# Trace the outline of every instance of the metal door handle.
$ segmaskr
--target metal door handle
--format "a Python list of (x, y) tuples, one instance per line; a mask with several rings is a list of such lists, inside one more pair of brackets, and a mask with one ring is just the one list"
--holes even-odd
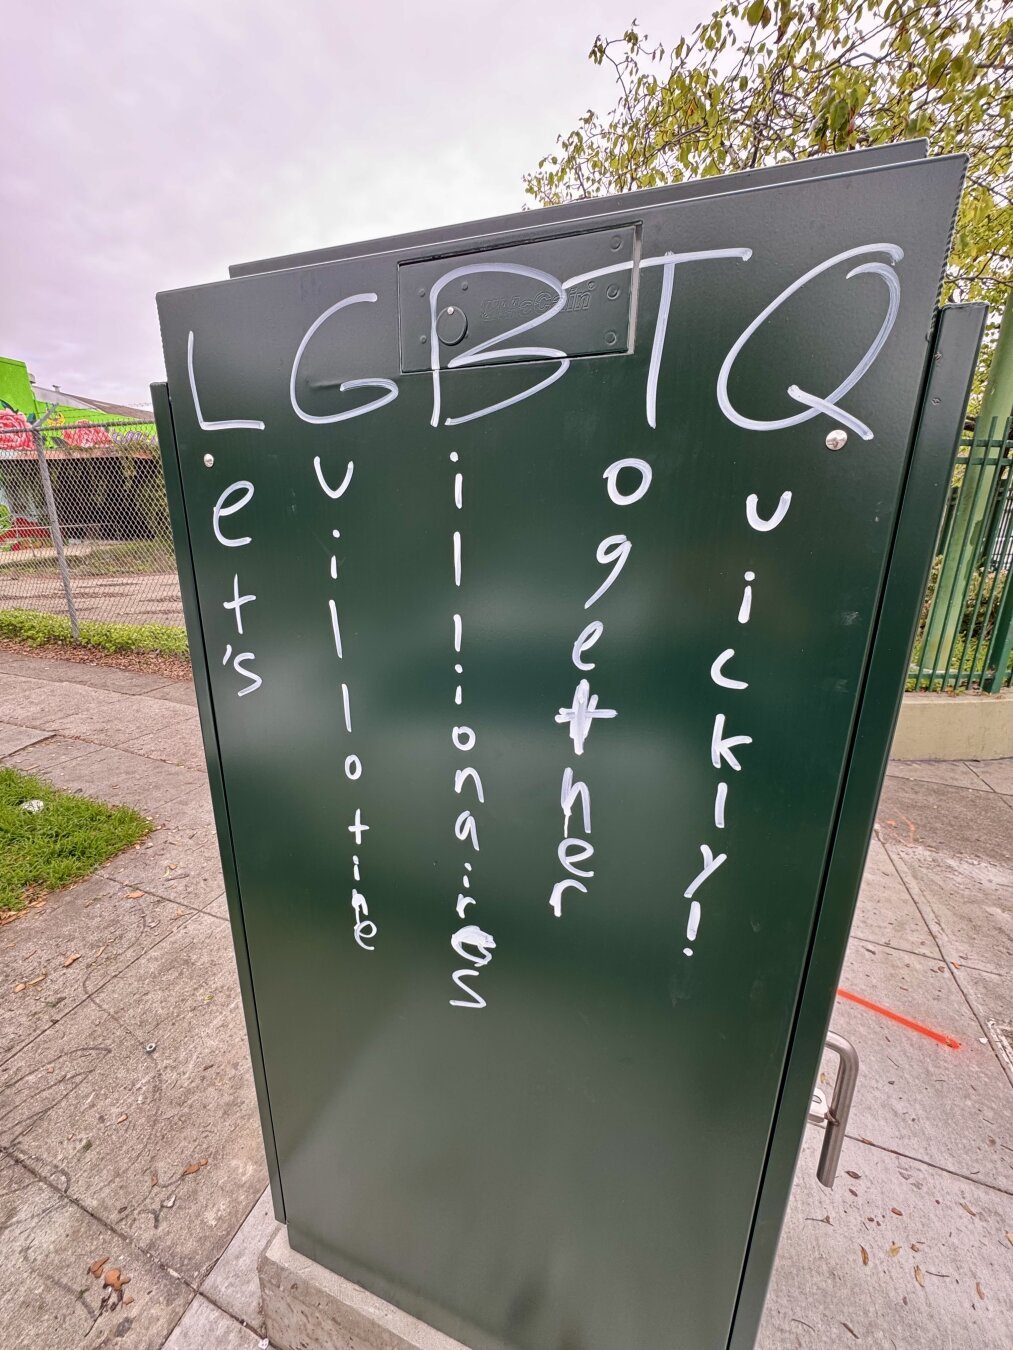
[(859, 1059), (856, 1049), (850, 1041), (832, 1031), (827, 1035), (826, 1048), (836, 1053), (840, 1062), (829, 1107), (821, 1089), (815, 1089), (808, 1118), (809, 1122), (826, 1126), (824, 1138), (817, 1170), (817, 1178), (824, 1187), (833, 1188), (859, 1071)]

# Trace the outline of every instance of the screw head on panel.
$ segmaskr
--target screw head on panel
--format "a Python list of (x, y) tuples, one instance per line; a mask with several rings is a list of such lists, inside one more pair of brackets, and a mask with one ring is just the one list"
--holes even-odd
[(843, 429), (837, 428), (827, 434), (825, 442), (828, 449), (835, 451), (842, 449), (846, 443), (848, 438), (847, 434)]
[(206, 468), (210, 468), (214, 465), (214, 456), (210, 453), (206, 453), (203, 457), (203, 462)]

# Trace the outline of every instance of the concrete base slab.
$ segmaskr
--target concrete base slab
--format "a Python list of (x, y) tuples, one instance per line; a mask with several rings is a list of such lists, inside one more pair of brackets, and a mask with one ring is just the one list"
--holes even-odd
[(164, 689), (169, 682), (168, 676), (123, 670), (115, 667), (5, 651), (0, 653), (0, 673), (57, 683), (86, 685), (98, 689), (129, 694), (150, 696)]
[(227, 922), (229, 921), (229, 914), (227, 896), (223, 891), (214, 901), (205, 908), (204, 912)]
[(271, 1345), (280, 1350), (468, 1350), (462, 1345), (356, 1285), (295, 1252), (289, 1246), (286, 1230), (281, 1228), (261, 1256), (258, 1266), (266, 1329)]
[(211, 822), (211, 811), (206, 774), (149, 758), (116, 748), (92, 745), (86, 742), (53, 739), (12, 755), (6, 762), (29, 773), (41, 773), (55, 786), (64, 790), (83, 793), (113, 805), (127, 803), (158, 821), (195, 827)]
[[(948, 956), (958, 963), (1013, 976), (1013, 869), (981, 858), (968, 858), (916, 847), (895, 849), (905, 867), (912, 873), (921, 893), (948, 940)], [(1013, 816), (1011, 812), (1009, 829), (1013, 834)]]
[(5, 762), (24, 773), (41, 776), (53, 781), (53, 771), (68, 761), (92, 753), (96, 747), (88, 742), (56, 735), (47, 731), (42, 738), (30, 743), (21, 750), (5, 752)]
[(129, 1238), (195, 1287), (205, 1278), (262, 1192), (267, 1179), (229, 929), (216, 918), (196, 914), (26, 1046), (0, 1069), (0, 1147), (37, 1172), (62, 1176), (68, 1197)]
[(218, 1307), (264, 1336), (264, 1322), (257, 1266), (258, 1259), (280, 1227), (275, 1217), (269, 1189), (266, 1189), (201, 1287), (201, 1292)]
[(25, 911), (18, 920), (0, 929), (0, 1064), (94, 995), (110, 980), (194, 916), (194, 909), (177, 905), (98, 875), (49, 896), (45, 905)]
[(202, 773), (206, 772), (206, 761), (204, 747), (196, 712), (173, 709), (179, 719), (170, 729), (156, 728), (128, 741), (125, 746), (133, 753), (144, 755), (149, 758), (191, 769)]
[(938, 949), (925, 923), (892, 864), (882, 844), (875, 839), (871, 842), (852, 928), (852, 937), (896, 949), (938, 958)]
[(198, 1295), (193, 1301), (174, 1331), (165, 1344), (164, 1350), (256, 1350), (267, 1343), (253, 1330), (244, 1326), (210, 1302)]
[[(158, 1350), (193, 1298), (193, 1291), (132, 1242), (64, 1196), (66, 1176), (58, 1170), (38, 1174), (0, 1154), (0, 1293), (0, 1342), (6, 1350), (97, 1350), (118, 1345), (136, 1350)], [(88, 1271), (90, 1264), (107, 1257), (103, 1270), (116, 1269), (126, 1278), (120, 1300)]]
[(1013, 758), (1006, 758), (990, 761), (974, 761), (969, 766), (995, 792), (1013, 797)]
[(885, 780), (877, 814), (877, 827), (887, 848), (920, 846), (957, 856), (987, 859), (1013, 868), (1013, 814), (1006, 798), (993, 792), (970, 792), (961, 788), (889, 776)]
[(155, 831), (140, 843), (123, 851), (100, 868), (101, 874), (183, 905), (203, 909), (221, 894), (224, 886), (217, 847), (195, 847), (184, 831), (165, 828)]
[(147, 696), (164, 701), (194, 708), (196, 711), (196, 699), (192, 679), (177, 680), (150, 691)]
[(158, 729), (170, 731), (180, 713), (173, 706), (141, 695), (132, 696), (84, 685), (64, 682), (52, 683), (6, 675), (0, 694), (0, 718), (108, 745), (122, 745), (133, 738)]
[(0, 759), (38, 742), (46, 739), (51, 735), (50, 731), (26, 727), (6, 722), (0, 722)]
[[(960, 1049), (949, 1048), (853, 1003), (837, 999), (831, 1026), (855, 1045), (862, 1066), (847, 1133), (940, 1168), (1013, 1193), (1013, 1103), (1004, 1072), (943, 962), (855, 942), (850, 945), (840, 985), (960, 1041)], [(836, 1067), (829, 1056), (826, 1068)]]
[(989, 790), (989, 785), (969, 764), (959, 761), (908, 760), (891, 759), (888, 764), (887, 775), (892, 776), (967, 788), (971, 790)]
[(826, 1191), (814, 1177), (821, 1132), (808, 1129), (793, 1189), (756, 1350), (842, 1350), (865, 1346), (875, 1350), (1008, 1350), (1013, 1319), (1013, 1283), (1009, 1278), (1011, 1251), (1007, 1234), (1013, 1231), (1013, 1197), (850, 1139), (845, 1142), (835, 1188)]
[(967, 967), (960, 971), (961, 981), (967, 997), (978, 1007), (986, 1030), (1008, 1078), (1013, 1086), (1013, 982), (1007, 974), (998, 974)]
[(987, 760), (1013, 756), (1013, 690), (1006, 690), (1000, 695), (966, 694), (955, 696), (939, 693), (912, 693), (904, 695), (891, 755), (899, 759), (922, 760)]

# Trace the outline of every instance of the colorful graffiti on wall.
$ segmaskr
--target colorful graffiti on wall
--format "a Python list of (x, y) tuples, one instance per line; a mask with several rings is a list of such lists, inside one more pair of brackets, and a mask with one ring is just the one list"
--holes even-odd
[[(5, 451), (34, 451), (35, 445), (33, 429), (44, 430), (47, 439), (52, 439), (53, 432), (68, 446), (78, 449), (105, 449), (113, 447), (115, 443), (107, 430), (102, 426), (92, 427), (79, 425), (79, 419), (75, 415), (73, 427), (65, 425), (69, 420), (67, 413), (57, 410), (41, 419), (31, 414), (23, 414), (0, 398), (0, 458), (5, 457)], [(36, 421), (41, 424), (35, 429)]]
[(51, 434), (66, 426), (61, 438), (67, 446), (77, 449), (102, 449), (111, 447), (114, 443), (106, 428), (81, 425), (90, 422), (120, 420), (106, 412), (41, 401), (36, 397), (27, 368), (23, 362), (7, 358), (0, 358), (0, 458), (20, 457), (25, 451), (35, 452), (34, 430), (46, 429), (48, 445), (53, 443)]
[[(71, 538), (88, 531), (109, 532), (113, 502), (120, 502), (120, 517), (127, 520), (129, 501), (125, 507), (121, 499), (142, 490), (157, 463), (157, 446), (152, 450), (152, 436), (136, 436), (137, 417), (128, 415), (134, 410), (117, 405), (53, 402), (39, 396), (60, 391), (36, 390), (24, 362), (0, 356), (0, 553), (49, 546), (51, 542), (38, 456), (43, 451), (66, 535)], [(125, 423), (125, 433), (117, 433), (118, 423)]]

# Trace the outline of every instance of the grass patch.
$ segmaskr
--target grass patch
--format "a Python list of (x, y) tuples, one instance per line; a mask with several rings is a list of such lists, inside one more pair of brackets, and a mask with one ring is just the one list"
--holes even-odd
[[(130, 807), (110, 807), (93, 800), (57, 790), (42, 781), (10, 768), (0, 768), (0, 910), (16, 911), (23, 908), (28, 900), (46, 891), (57, 889), (85, 876), (128, 845), (134, 844), (150, 832), (154, 825)], [(22, 802), (41, 799), (44, 809), (34, 813), (22, 809)]]
[(69, 619), (54, 615), (26, 610), (11, 609), (0, 611), (0, 637), (21, 641), (33, 647), (52, 645), (81, 646), (112, 653), (123, 652), (159, 653), (167, 655), (188, 657), (188, 647), (185, 628), (158, 625), (135, 625), (101, 622), (81, 622), (77, 641), (72, 638)]

